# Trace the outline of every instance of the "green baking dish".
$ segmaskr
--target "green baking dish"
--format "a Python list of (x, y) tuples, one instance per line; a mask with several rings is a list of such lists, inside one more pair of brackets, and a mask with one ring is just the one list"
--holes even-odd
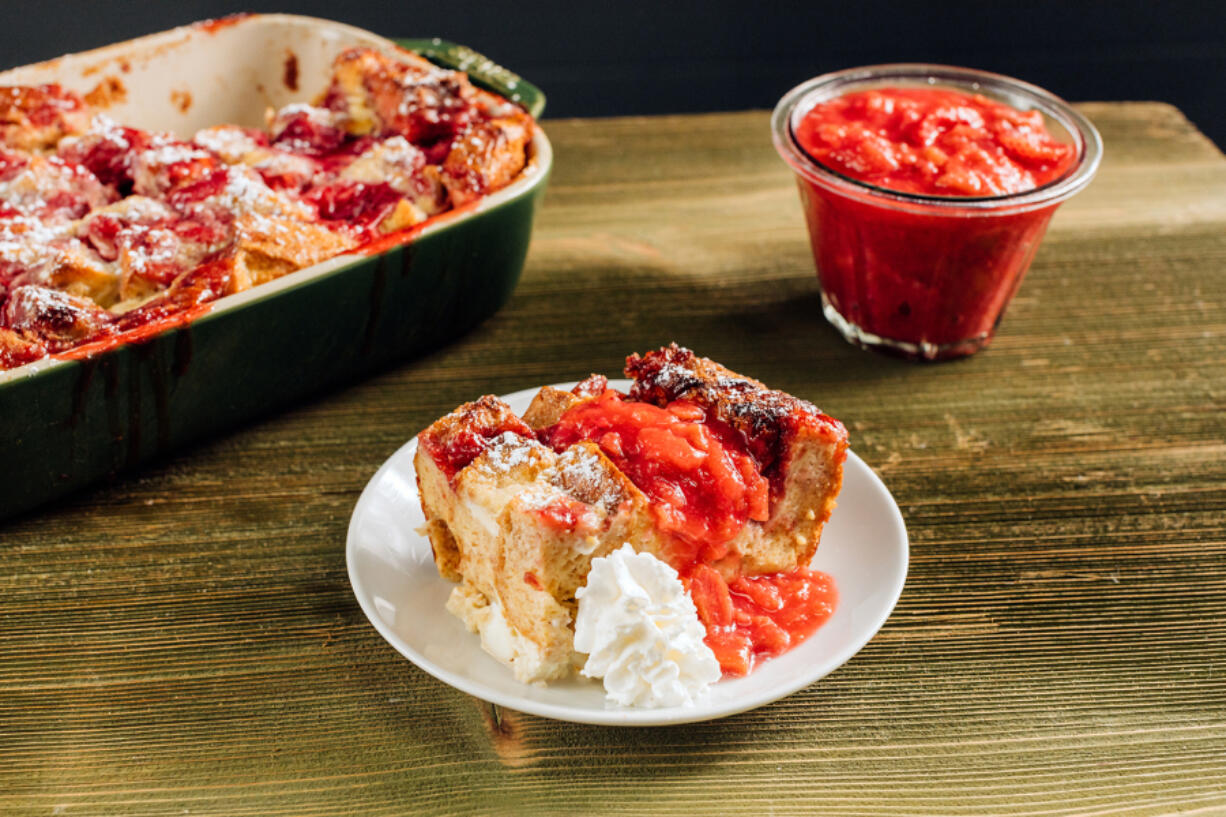
[[(6, 517), (145, 462), (189, 441), (235, 425), (445, 343), (472, 329), (504, 305), (517, 283), (528, 248), (534, 214), (546, 185), (553, 153), (539, 126), (532, 144), (533, 159), (522, 177), (467, 211), (439, 219), (406, 244), (371, 255), (347, 254), (215, 302), (211, 310), (183, 327), (165, 331), (144, 342), (115, 348), (83, 360), (43, 360), (0, 374), (0, 517)], [(230, 86), (260, 87), (260, 98), (219, 112), (208, 96), (197, 96), (204, 110), (180, 131), (226, 120), (245, 124), (267, 107), (292, 101), (291, 88), (268, 89), (282, 77), (287, 53), (306, 77), (326, 70), (329, 53), (354, 43), (393, 47), (392, 42), (342, 24), (288, 15), (251, 15), (188, 27), (0, 74), (0, 84), (55, 81), (84, 92), (113, 66), (127, 86), (152, 99), (171, 100), (176, 88), (164, 78), (199, 65), (241, 65), (241, 74)], [(400, 44), (446, 66), (468, 71), (474, 82), (522, 104), (537, 117), (545, 99), (537, 89), (468, 49), (438, 40), (400, 40)], [(139, 110), (130, 121), (139, 126), (175, 130), (175, 113), (159, 111), (143, 118)], [(261, 50), (256, 69), (224, 56), (251, 52)]]

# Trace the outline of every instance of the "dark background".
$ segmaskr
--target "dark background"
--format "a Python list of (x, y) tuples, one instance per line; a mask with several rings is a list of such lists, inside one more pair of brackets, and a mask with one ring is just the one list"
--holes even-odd
[(277, 4), (217, 0), (123, 3), (107, 0), (40, 5), (6, 2), (0, 38), (0, 53), (6, 68), (241, 10), (295, 12), (342, 20), (388, 36), (439, 37), (470, 45), (543, 88), (549, 98), (548, 117), (770, 108), (789, 87), (811, 76), (831, 70), (876, 62), (925, 61), (966, 65), (1013, 75), (1044, 87), (1069, 100), (1163, 100), (1175, 104), (1220, 145), (1226, 145), (1226, 0), (1203, 2), (1035, 0), (948, 2), (823, 1), (775, 3), (719, 0), (668, 2), (530, 0), (514, 3), (453, 0), (378, 2), (371, 0), (310, 0)]

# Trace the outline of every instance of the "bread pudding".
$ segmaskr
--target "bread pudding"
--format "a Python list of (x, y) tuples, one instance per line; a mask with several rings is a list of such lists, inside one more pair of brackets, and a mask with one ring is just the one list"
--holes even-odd
[(624, 374), (633, 381), (626, 394), (611, 388), (605, 376), (593, 375), (569, 390), (542, 388), (522, 417), (493, 395), (462, 405), (421, 432), (415, 464), (426, 529), (440, 575), (457, 583), (446, 605), (519, 680), (530, 682), (566, 678), (584, 659), (574, 648), (575, 603), (593, 562), (628, 544), (636, 551), (653, 555), (676, 570), (694, 602), (711, 646), (725, 675), (744, 675), (761, 659), (781, 653), (813, 632), (832, 611), (835, 590), (829, 577), (807, 569), (841, 486), (848, 439), (844, 426), (805, 401), (775, 390), (674, 344), (627, 360)]
[(471, 204), (515, 179), (528, 164), (534, 121), (521, 107), (472, 85), (464, 73), (442, 69), (413, 53), (351, 48), (335, 58), (328, 86), (312, 103), (297, 103), (269, 112), (262, 130), (222, 124), (183, 138), (115, 123), (85, 97), (55, 85), (0, 88), (0, 371), (48, 356), (77, 356), (149, 335), (151, 329), (183, 323), (211, 302), (368, 244), (407, 241), (424, 222)]

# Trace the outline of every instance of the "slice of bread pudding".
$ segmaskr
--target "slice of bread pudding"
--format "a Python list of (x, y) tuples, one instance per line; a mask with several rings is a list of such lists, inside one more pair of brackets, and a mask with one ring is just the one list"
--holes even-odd
[(493, 395), (460, 406), (421, 433), (415, 463), (427, 533), (440, 574), (457, 583), (447, 607), (481, 637), (484, 647), (526, 683), (566, 677), (582, 660), (572, 646), (576, 591), (584, 585), (592, 561), (628, 543), (667, 562), (685, 577), (698, 568), (714, 568), (727, 581), (804, 568), (812, 557), (841, 485), (848, 436), (842, 425), (803, 400), (769, 388), (675, 345), (628, 359), (624, 373), (634, 381), (627, 395), (611, 389), (603, 376), (593, 375), (570, 391), (542, 388), (522, 418)]

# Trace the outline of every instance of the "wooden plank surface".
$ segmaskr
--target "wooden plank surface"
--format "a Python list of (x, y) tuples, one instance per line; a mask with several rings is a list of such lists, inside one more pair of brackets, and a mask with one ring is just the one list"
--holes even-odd
[[(1175, 109), (1156, 103), (1083, 105), (1104, 135), (1107, 155), (1097, 182), (1060, 211), (995, 344), (966, 362), (918, 367), (846, 346), (820, 318), (816, 285), (792, 180), (770, 146), (766, 113), (547, 122), (558, 156), (523, 281), (508, 308), (454, 346), (272, 419), (201, 445), (118, 483), (0, 525), (0, 814), (160, 814), (278, 815), (513, 814), (1133, 815), (1226, 814), (1226, 160)], [(363, 617), (348, 586), (343, 555), (346, 526), (360, 490), (381, 462), (433, 418), (465, 399), (618, 369), (623, 355), (674, 340), (814, 402), (849, 425), (855, 450), (881, 474), (900, 503), (912, 541), (911, 572), (899, 606), (881, 633), (843, 669), (783, 701), (721, 722), (655, 729), (613, 729), (559, 723), (489, 707), (432, 679), (393, 652)]]

